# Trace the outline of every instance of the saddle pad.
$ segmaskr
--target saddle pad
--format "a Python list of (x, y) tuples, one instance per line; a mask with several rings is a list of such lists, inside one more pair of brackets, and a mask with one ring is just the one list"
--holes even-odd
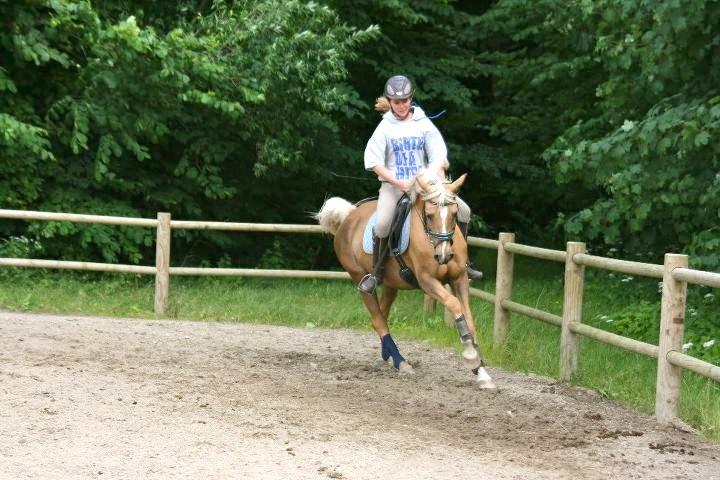
[[(373, 213), (368, 222), (364, 231), (363, 240), (363, 249), (366, 254), (373, 254), (373, 245), (374, 229), (377, 219), (377, 212)], [(407, 250), (409, 242), (410, 222), (411, 215), (408, 215), (403, 224), (400, 240), (399, 253), (402, 254)], [(388, 251), (388, 256), (392, 256), (392, 247)]]

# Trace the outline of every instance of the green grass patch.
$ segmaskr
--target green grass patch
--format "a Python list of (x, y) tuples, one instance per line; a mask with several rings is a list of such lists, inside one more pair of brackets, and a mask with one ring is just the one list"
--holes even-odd
[[(223, 322), (284, 325), (305, 328), (347, 328), (372, 331), (368, 314), (354, 286), (348, 281), (252, 279), (225, 277), (172, 277), (167, 318)], [(87, 273), (45, 270), (4, 269), (0, 274), (0, 308), (21, 311), (137, 318), (153, 318), (154, 277), (140, 275)], [(652, 359), (584, 338), (582, 342), (579, 370), (574, 383), (597, 390), (607, 398), (622, 402), (650, 415), (654, 412), (656, 364)], [(651, 324), (655, 311), (659, 315), (658, 281), (635, 279), (588, 271), (584, 295), (583, 322), (612, 331), (618, 325), (624, 335), (654, 343), (647, 338), (658, 335), (636, 326), (644, 322)], [(554, 377), (558, 375), (560, 328), (513, 313), (507, 343), (498, 351), (492, 347), (493, 305), (473, 298), (472, 307), (478, 330), (478, 341), (489, 364), (515, 371), (529, 372)], [(401, 292), (393, 308), (390, 325), (401, 349), (403, 339), (421, 339), (435, 345), (459, 349), (457, 333), (445, 325), (441, 305), (433, 314), (424, 314), (421, 291)], [(563, 265), (516, 258), (513, 300), (561, 316), (563, 292)], [(681, 417), (710, 439), (720, 442), (720, 384), (685, 371), (681, 395)], [(488, 278), (494, 278), (494, 256), (475, 259)], [(492, 292), (495, 280), (489, 280), (473, 286)], [(703, 335), (720, 337), (719, 333), (703, 324)], [(697, 308), (709, 298), (701, 295)]]

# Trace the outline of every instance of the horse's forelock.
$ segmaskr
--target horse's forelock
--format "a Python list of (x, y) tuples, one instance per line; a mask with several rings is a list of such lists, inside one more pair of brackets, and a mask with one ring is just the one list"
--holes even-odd
[[(411, 179), (411, 190), (419, 194), (434, 192), (438, 187), (442, 185), (442, 182), (439, 176), (435, 173), (427, 170), (423, 170), (416, 175)], [(426, 192), (421, 184), (422, 182), (432, 189), (430, 192)]]
[[(452, 192), (446, 189), (445, 184), (441, 178), (436, 173), (425, 170), (418, 174), (412, 179), (410, 192), (412, 192), (411, 198), (414, 202), (418, 195), (421, 195), (424, 199), (433, 198), (437, 198), (440, 203), (456, 203), (456, 195)], [(425, 191), (420, 184), (419, 179), (430, 187), (430, 191)]]

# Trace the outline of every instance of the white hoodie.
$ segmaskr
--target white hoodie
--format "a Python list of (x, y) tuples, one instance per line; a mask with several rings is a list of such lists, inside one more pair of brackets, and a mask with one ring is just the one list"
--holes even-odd
[(366, 170), (371, 170), (376, 166), (383, 165), (392, 171), (395, 178), (399, 180), (409, 180), (422, 169), (429, 169), (437, 171), (447, 160), (447, 149), (444, 141), (439, 131), (421, 108), (415, 106), (412, 118), (406, 121), (398, 120), (391, 111), (386, 112), (367, 144), (364, 155), (364, 163)]

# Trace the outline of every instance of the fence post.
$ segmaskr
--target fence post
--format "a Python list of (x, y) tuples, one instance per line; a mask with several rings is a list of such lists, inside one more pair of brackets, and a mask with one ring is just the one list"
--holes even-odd
[(582, 242), (568, 242), (566, 248), (566, 255), (564, 281), (564, 290), (563, 311), (561, 329), (559, 377), (563, 381), (570, 381), (577, 370), (578, 364), (580, 341), (581, 337), (570, 330), (571, 323), (582, 323), (582, 312), (584, 281), (584, 265), (579, 265), (573, 261), (574, 254), (586, 252), (586, 245)]
[(664, 261), (664, 272), (663, 276), (660, 329), (658, 359), (655, 413), (657, 419), (660, 423), (667, 424), (671, 423), (679, 417), (679, 401), (682, 376), (682, 368), (671, 364), (667, 359), (667, 354), (673, 350), (682, 352), (686, 299), (687, 283), (683, 281), (677, 281), (672, 276), (672, 271), (679, 267), (688, 268), (688, 255), (672, 254), (666, 254)]
[(512, 253), (505, 250), (504, 246), (504, 242), (515, 242), (515, 233), (500, 232), (499, 237), (497, 260), (496, 287), (495, 295), (494, 316), (493, 341), (495, 348), (500, 348), (505, 342), (510, 322), (510, 311), (503, 308), (502, 303), (505, 300), (510, 298), (512, 292), (513, 276), (513, 266), (514, 262)]
[(158, 223), (156, 237), (156, 261), (155, 296), (154, 309), (155, 313), (161, 315), (165, 314), (168, 305), (169, 285), (169, 277), (171, 233), (171, 217), (170, 213), (159, 213), (157, 215)]

